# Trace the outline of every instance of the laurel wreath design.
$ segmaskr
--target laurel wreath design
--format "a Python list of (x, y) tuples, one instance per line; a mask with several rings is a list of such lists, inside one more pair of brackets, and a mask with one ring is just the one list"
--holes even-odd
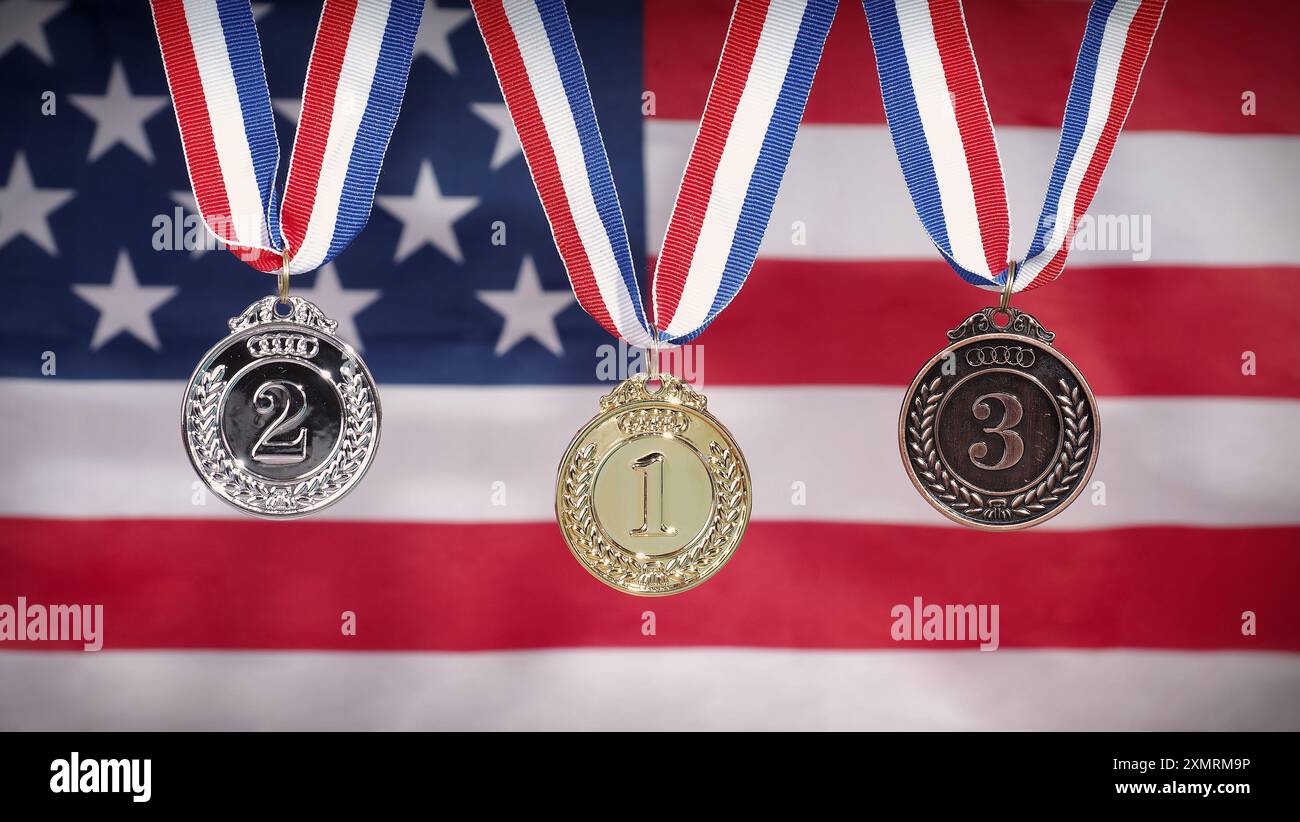
[(982, 496), (948, 471), (939, 457), (935, 439), (934, 425), (938, 407), (946, 391), (940, 390), (941, 376), (921, 385), (908, 417), (907, 444), (918, 475), (936, 498), (969, 517), (1008, 522), (1013, 516), (1033, 516), (1069, 494), (1087, 462), (1087, 453), (1091, 446), (1092, 420), (1078, 386), (1069, 386), (1063, 378), (1058, 380), (1061, 394), (1056, 395), (1065, 425), (1064, 442), (1054, 468), (1034, 487), (1011, 496)]
[(743, 518), (748, 491), (741, 462), (732, 451), (716, 442), (710, 442), (707, 464), (717, 490), (715, 514), (704, 534), (684, 550), (667, 559), (639, 559), (612, 544), (597, 521), (592, 506), (596, 462), (596, 444), (591, 444), (576, 453), (565, 472), (561, 517), (564, 529), (588, 566), (604, 579), (621, 587), (645, 593), (656, 593), (688, 584), (715, 568), (734, 546)]
[(192, 452), (203, 474), (232, 501), (251, 510), (284, 514), (311, 508), (342, 490), (364, 465), (374, 439), (374, 402), (367, 382), (353, 362), (347, 360), (339, 370), (343, 380), (340, 387), (346, 410), (342, 444), (335, 456), (323, 469), (295, 485), (286, 485), (262, 480), (238, 465), (220, 435), (219, 406), (226, 385), (224, 364), (206, 371), (195, 381), (192, 393), (188, 435)]

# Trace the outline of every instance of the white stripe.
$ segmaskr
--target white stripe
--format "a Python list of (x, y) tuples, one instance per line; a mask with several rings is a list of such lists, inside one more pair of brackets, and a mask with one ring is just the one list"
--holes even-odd
[[(383, 442), (369, 475), (347, 498), (319, 516), (341, 519), (500, 522), (550, 521), (553, 517), (555, 468), (570, 437), (596, 410), (600, 387), (479, 388), (384, 385)], [(1114, 398), (1101, 400), (1102, 450), (1094, 480), (1106, 482), (1106, 505), (1093, 505), (1091, 490), (1043, 528), (1077, 529), (1149, 524), (1236, 526), (1300, 524), (1300, 474), (1293, 469), (1300, 461), (1300, 402), (1287, 400)], [(180, 383), (49, 380), (0, 380), (0, 449), (12, 478), (0, 498), (0, 515), (73, 517), (243, 517), (210, 495), (206, 507), (191, 504), (196, 478), (182, 450), (178, 412), (184, 387)], [(709, 407), (732, 430), (746, 454), (755, 481), (755, 519), (917, 524), (957, 528), (923, 503), (904, 474), (895, 437), (902, 388), (861, 387), (709, 388)], [(806, 505), (793, 505), (792, 486), (800, 481), (806, 489)], [(504, 483), (506, 505), (493, 505), (498, 483)]]
[(1076, 221), (1076, 203), (1083, 178), (1096, 152), (1100, 138), (1109, 120), (1121, 57), (1134, 16), (1140, 4), (1119, 2), (1113, 8), (1105, 27), (1091, 91), (1087, 121), (1079, 146), (1071, 161), (1055, 210), (1056, 218), (1050, 240), (1042, 252), (1025, 262), (1017, 271), (1015, 289), (1020, 290), (1032, 283), (1061, 248)]
[(771, 4), (756, 46), (750, 73), (740, 99), (721, 155), (679, 303), (667, 329), (668, 335), (674, 337), (692, 333), (704, 323), (715, 301), (735, 237), (737, 225), (757, 162), (787, 73), (807, 3), (782, 1)]
[(637, 319), (635, 308), (617, 263), (611, 239), (606, 231), (595, 203), (579, 133), (542, 20), (533, 0), (506, 0), (503, 5), (520, 51), (556, 160), (567, 202), (603, 301), (620, 334), (631, 344), (645, 348), (652, 340)]
[(928, 3), (898, 3), (896, 6), (913, 90), (936, 176), (948, 238), (954, 260), (966, 270), (991, 278), (982, 240), (971, 175), (936, 40)]
[[(207, 0), (185, 0), (184, 11), (202, 85), (223, 182), (230, 209), (230, 229), (234, 231), (237, 244), (257, 248), (269, 247), (268, 230), (239, 98), (217, 5)], [(200, 210), (210, 204), (199, 203)], [(218, 239), (227, 239), (214, 231)]]
[(0, 721), (2, 731), (204, 730), (617, 729), (633, 730), (796, 729), (821, 730), (1300, 730), (1300, 655), (1261, 652), (1063, 651), (806, 651), (714, 649), (450, 653), (200, 652), (0, 653), (0, 677), (7, 685)]
[[(1147, 265), (1300, 265), (1300, 247), (1280, 225), (1278, 215), (1300, 212), (1300, 137), (1220, 135), (1128, 131), (1118, 143), (1105, 179), (1089, 209), (1089, 215), (1120, 216), (1150, 225), (1149, 245), (1144, 253), (1130, 247), (1092, 249), (1077, 242), (1070, 261), (1071, 268), (1128, 265), (1148, 254)], [(760, 254), (764, 258), (846, 260), (938, 260), (935, 249), (916, 217), (894, 155), (888, 131), (883, 125), (803, 125)], [(652, 119), (646, 126), (647, 233), (652, 239), (664, 236), (681, 172), (695, 134), (695, 123)], [(1057, 128), (999, 128), (1012, 213), (1035, 220), (1042, 203), (1044, 174), (1053, 162), (1059, 137)], [(1211, 214), (1212, 230), (1205, 229)]]
[[(351, 160), (361, 121), (367, 108), (389, 12), (388, 0), (370, 0), (358, 4), (350, 31), (332, 111), (325, 152), (322, 160), (316, 194), (306, 233), (301, 248), (294, 250), (290, 268), (292, 274), (315, 270), (325, 260), (334, 236), (344, 183), (351, 166)], [(292, 166), (287, 179), (293, 180)]]

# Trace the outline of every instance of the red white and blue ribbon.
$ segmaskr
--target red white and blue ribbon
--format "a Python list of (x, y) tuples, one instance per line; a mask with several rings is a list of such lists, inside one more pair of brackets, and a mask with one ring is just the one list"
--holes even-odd
[[(863, 0), (871, 31), (888, 122), (904, 176), (920, 219), (938, 249), (962, 279), (985, 288), (1002, 290), (1008, 268), (1011, 230), (1003, 173), (989, 111), (965, 22), (961, 0)], [(1041, 216), (1026, 256), (1018, 265), (1013, 291), (1032, 289), (1057, 279), (1064, 266), (1075, 227), (1088, 208), (1130, 109), (1166, 0), (1093, 0), (1067, 100), (1060, 142)]]
[(836, 0), (738, 0), (701, 123), (679, 191), (653, 281), (654, 323), (647, 321), (621, 209), (570, 22), (562, 0), (472, 0), (476, 17), (558, 248), (579, 303), (606, 329), (636, 346), (684, 343), (699, 334), (737, 294), (751, 269), (774, 204), (836, 5)]
[(309, 272), (334, 258), (353, 240), (368, 220), (381, 164), (402, 102), (424, 0), (325, 0), (309, 64), (298, 125), (282, 203), (276, 193), (279, 147), (257, 32), (248, 0), (152, 0), (153, 16), (198, 209), (210, 231), (253, 267), (264, 272), (282, 269), (287, 251), (289, 273)]

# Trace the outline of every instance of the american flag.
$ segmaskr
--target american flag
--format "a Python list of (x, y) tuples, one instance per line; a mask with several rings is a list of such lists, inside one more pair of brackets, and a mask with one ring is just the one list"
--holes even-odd
[[(185, 379), (231, 317), (275, 284), (202, 241), (147, 3), (6, 0), (0, 4), (0, 456), (0, 604), (102, 604), (103, 651), (84, 653), (79, 642), (0, 640), (0, 729), (353, 728), (1300, 729), (1300, 259), (1293, 220), (1300, 207), (1300, 5), (1182, 0), (1168, 8), (1130, 118), (1061, 281), (1015, 299), (1048, 327), (1097, 392), (1106, 433), (1093, 484), (1066, 513), (1030, 532), (988, 535), (949, 524), (915, 493), (901, 467), (895, 433), (903, 389), (953, 326), (991, 298), (953, 277), (915, 218), (886, 129), (862, 5), (840, 6), (774, 214), (749, 285), (708, 332), (691, 362), (716, 412), (744, 446), (755, 481), (754, 521), (731, 564), (698, 590), (647, 601), (604, 588), (572, 559), (553, 520), (554, 469), (571, 434), (596, 411), (612, 341), (574, 302), (468, 4), (444, 0), (426, 6), (408, 89), (367, 229), (336, 262), (295, 280), (296, 293), (318, 302), (371, 364), (384, 399), (384, 437), (370, 475), (345, 501), (314, 518), (284, 523), (248, 519), (203, 490), (184, 456), (178, 420)], [(651, 260), (662, 238), (727, 25), (729, 0), (569, 3), (637, 258)], [(1002, 151), (1018, 237), (1038, 212), (1086, 11), (1086, 3), (970, 0), (967, 14)], [(282, 147), (287, 159), (319, 3), (254, 3)], [(895, 640), (893, 609), (922, 603), (998, 605), (999, 649), (983, 653), (974, 642)]]

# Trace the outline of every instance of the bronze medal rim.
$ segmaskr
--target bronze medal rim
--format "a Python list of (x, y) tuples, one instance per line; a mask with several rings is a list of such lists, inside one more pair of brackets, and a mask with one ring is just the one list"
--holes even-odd
[[(1038, 526), (1070, 507), (1088, 484), (1100, 452), (1102, 425), (1094, 393), (1083, 375), (1068, 357), (1051, 345), (1021, 334), (1002, 332), (992, 332), (963, 338), (952, 342), (939, 351), (920, 368), (905, 393), (899, 416), (898, 433), (899, 453), (910, 481), (926, 502), (950, 520), (967, 527), (985, 531), (1001, 532), (1022, 530)], [(930, 490), (919, 479), (907, 451), (906, 439), (907, 419), (914, 395), (923, 379), (930, 369), (950, 352), (966, 347), (976, 341), (1008, 341), (1030, 346), (1039, 351), (1045, 352), (1063, 364), (1079, 383), (1093, 416), (1093, 431), (1088, 462), (1073, 490), (1053, 508), (1031, 519), (1005, 524), (977, 522), (949, 508), (935, 498)]]
[[(575, 434), (566, 448), (556, 472), (554, 515), (566, 546), (579, 565), (593, 577), (608, 587), (625, 594), (648, 598), (672, 596), (689, 591), (710, 580), (731, 561), (743, 541), (752, 517), (753, 499), (752, 478), (747, 461), (732, 432), (710, 412), (681, 404), (657, 399), (634, 401), (597, 413)], [(576, 548), (563, 524), (562, 507), (562, 493), (565, 470), (575, 456), (578, 446), (589, 434), (610, 417), (632, 409), (657, 408), (679, 411), (703, 418), (722, 435), (731, 451), (736, 455), (746, 481), (746, 492), (744, 496), (744, 515), (733, 540), (723, 556), (694, 580), (665, 590), (647, 591), (628, 588), (601, 575)], [(597, 462), (602, 462), (606, 455), (602, 454)]]

